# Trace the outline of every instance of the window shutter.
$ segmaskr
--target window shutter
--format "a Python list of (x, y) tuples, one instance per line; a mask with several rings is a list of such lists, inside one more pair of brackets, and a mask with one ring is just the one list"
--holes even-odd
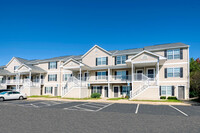
[(174, 91), (175, 89), (174, 88), (176, 87), (172, 86), (172, 96), (174, 96)]
[(161, 87), (160, 85), (159, 91), (160, 97), (161, 95)]
[(49, 74), (48, 76), (48, 82), (49, 80)]
[(115, 79), (116, 81), (117, 72), (116, 70), (115, 73)]
[(51, 95), (53, 91), (53, 87), (51, 87)]
[(117, 63), (116, 58), (117, 58), (115, 55), (115, 66)]
[(183, 49), (180, 49), (180, 59), (183, 59)]
[(180, 78), (183, 78), (183, 67), (181, 67), (180, 70)]
[(50, 69), (50, 61), (48, 64), (48, 69)]
[(91, 94), (93, 94), (93, 86), (91, 86)]
[(167, 57), (167, 50), (164, 51), (164, 56)]
[(55, 81), (57, 81), (57, 73), (55, 76)]
[(126, 55), (126, 61), (128, 59), (128, 55)]
[(56, 63), (56, 70), (57, 68), (57, 61)]
[(97, 65), (97, 57), (96, 59), (96, 67)]
[(97, 72), (95, 72), (95, 75), (97, 81)]
[(45, 88), (45, 95), (46, 93), (46, 86)]
[(122, 96), (122, 86), (120, 86), (120, 93)]
[(165, 75), (164, 73), (166, 79), (167, 77), (167, 68), (165, 68)]
[(106, 57), (106, 65), (108, 65), (108, 57)]
[(128, 79), (128, 71), (126, 71), (126, 79)]

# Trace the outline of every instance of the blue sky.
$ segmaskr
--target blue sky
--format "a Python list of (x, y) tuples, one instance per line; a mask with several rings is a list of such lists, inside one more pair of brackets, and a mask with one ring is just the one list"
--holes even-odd
[(93, 45), (97, 44), (107, 50), (137, 48), (152, 45), (165, 43), (182, 42), (191, 45), (190, 52), (191, 57), (195, 58), (199, 57), (200, 41), (200, 0), (16, 0), (0, 0), (0, 65), (5, 65), (14, 56), (29, 59), (42, 59), (59, 56), (68, 55), (76, 55), (83, 54), (89, 50)]

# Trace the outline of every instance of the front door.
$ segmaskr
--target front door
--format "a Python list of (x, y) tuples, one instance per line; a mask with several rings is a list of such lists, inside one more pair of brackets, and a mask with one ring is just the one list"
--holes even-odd
[(185, 91), (184, 86), (179, 86), (178, 89), (178, 99), (185, 99), (185, 95), (184, 97)]
[(105, 97), (108, 97), (108, 87), (104, 87), (104, 91), (105, 93), (104, 92)]
[(118, 87), (114, 87), (114, 97), (118, 97)]
[(137, 81), (141, 81), (142, 79), (143, 70), (137, 70), (137, 76), (136, 77)]
[(57, 96), (57, 87), (54, 87), (54, 96)]

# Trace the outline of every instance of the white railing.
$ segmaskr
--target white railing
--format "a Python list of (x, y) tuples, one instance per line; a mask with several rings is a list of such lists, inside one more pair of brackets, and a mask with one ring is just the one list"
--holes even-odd
[(111, 75), (111, 81), (130, 81), (131, 83), (132, 77), (131, 75), (124, 75), (126, 76), (120, 75)]
[(143, 74), (134, 74), (134, 81), (142, 81), (140, 85), (138, 85), (140, 86), (135, 89), (131, 91), (130, 92), (130, 99), (131, 99), (138, 95), (142, 92), (149, 87), (149, 78)]
[(75, 87), (87, 87), (88, 83), (87, 81), (77, 79), (76, 77), (72, 76), (73, 77), (69, 77), (65, 85), (65, 87), (63, 87), (62, 94), (62, 98), (64, 96), (71, 90)]

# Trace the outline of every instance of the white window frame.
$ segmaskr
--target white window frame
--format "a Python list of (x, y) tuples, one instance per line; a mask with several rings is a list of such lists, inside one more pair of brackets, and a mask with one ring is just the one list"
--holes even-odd
[[(122, 78), (125, 77), (125, 80), (128, 75), (126, 75), (126, 70), (117, 70), (116, 73), (115, 77), (116, 75), (116, 79), (124, 79)], [(121, 75), (117, 75), (117, 72), (121, 72)], [(123, 77), (122, 73), (123, 72), (125, 72), (125, 74)]]
[[(167, 68), (167, 77), (170, 77), (168, 78), (173, 77), (180, 77), (181, 72), (180, 71), (181, 68), (180, 67), (176, 67), (174, 68)], [(168, 69), (172, 69), (172, 76), (168, 76)], [(179, 69), (179, 76), (175, 76), (175, 69)]]
[[(160, 89), (161, 93), (161, 96), (167, 96), (165, 97), (172, 96), (172, 86), (161, 86), (161, 91)], [(168, 87), (171, 87), (171, 94), (169, 96), (168, 91), (168, 89), (167, 91)], [(162, 94), (162, 87), (165, 87), (165, 94)]]
[[(180, 51), (182, 50), (178, 49), (170, 49), (171, 50), (167, 50), (167, 57), (168, 60), (180, 59)], [(173, 57), (171, 58), (172, 59), (168, 58), (169, 54), (168, 53), (170, 51), (172, 51), (172, 53), (173, 54), (169, 55)], [(179, 50), (179, 54), (175, 54), (175, 51), (178, 50)], [(175, 55), (179, 55), (179, 58), (175, 58)]]
[[(97, 85), (93, 86), (92, 93), (93, 95), (93, 93), (97, 93), (101, 94), (102, 95), (103, 91), (101, 90), (101, 92), (102, 93), (98, 92), (98, 90), (100, 91), (100, 89), (98, 89), (97, 88), (98, 87), (102, 87), (100, 85)], [(96, 89), (95, 89), (94, 88), (95, 86)], [(103, 85), (102, 88), (103, 90)], [(95, 90), (96, 90), (97, 91), (93, 91)]]
[(56, 79), (56, 75), (58, 74), (50, 74), (48, 75), (49, 77), (49, 81), (58, 81)]
[[(57, 69), (57, 62), (49, 62), (49, 69)], [(51, 64), (54, 63), (56, 64)]]
[[(126, 61), (126, 55), (122, 55), (120, 56), (116, 56), (116, 65), (125, 64), (126, 64), (125, 60)], [(120, 61), (119, 59), (120, 63), (118, 63), (118, 59), (117, 61), (118, 57), (120, 57)], [(123, 57), (125, 57), (125, 59), (124, 64), (123, 61)]]
[[(97, 58), (97, 66), (106, 65), (107, 59), (107, 57), (105, 56), (103, 57), (95, 57)], [(104, 61), (101, 59), (105, 58), (105, 63), (104, 65), (103, 63)], [(101, 60), (99, 61), (98, 60), (99, 58)], [(100, 64), (98, 64), (98, 62), (100, 62)]]
[[(54, 87), (45, 87), (46, 90), (45, 91), (46, 93), (45, 94), (53, 94), (53, 88)], [(51, 93), (51, 92), (52, 92), (52, 93)]]

